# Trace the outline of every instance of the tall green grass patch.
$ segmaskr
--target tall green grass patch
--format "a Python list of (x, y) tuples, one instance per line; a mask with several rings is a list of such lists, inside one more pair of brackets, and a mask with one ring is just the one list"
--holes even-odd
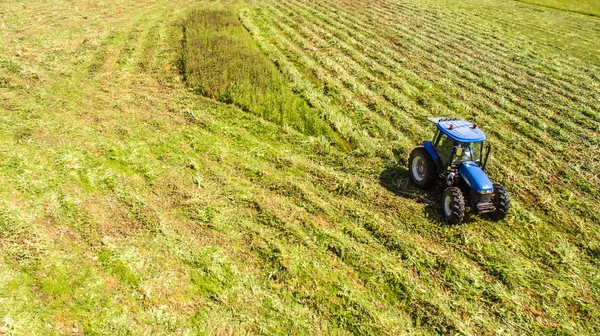
[(184, 40), (181, 64), (186, 83), (198, 93), (225, 103), (236, 105), (245, 111), (253, 113), (282, 126), (286, 124), (305, 134), (315, 136), (326, 136), (334, 142), (339, 142), (337, 136), (325, 120), (320, 118), (317, 110), (309, 106), (307, 102), (298, 95), (294, 93), (277, 67), (259, 48), (244, 27), (233, 10), (213, 10), (197, 9), (191, 11), (183, 23)]

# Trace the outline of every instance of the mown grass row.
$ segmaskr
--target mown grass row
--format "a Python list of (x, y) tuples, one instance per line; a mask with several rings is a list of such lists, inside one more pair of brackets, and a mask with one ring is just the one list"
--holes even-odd
[(508, 108), (510, 108), (509, 106)]
[[(533, 137), (534, 137), (535, 140), (539, 140), (540, 136), (539, 134), (537, 135), (534, 133), (525, 133), (528, 134), (530, 138)], [(520, 125), (521, 123), (521, 121), (519, 120), (517, 120), (512, 124), (516, 125)], [(487, 107), (484, 103), (483, 108), (487, 108), (488, 106)], [(549, 143), (550, 141), (546, 140), (545, 143)], [(505, 107), (508, 108), (510, 110), (512, 110), (509, 105), (509, 107)], [(539, 150), (541, 151), (543, 150), (540, 146)], [(579, 155), (575, 154), (576, 157)]]
[(518, 0), (520, 1), (529, 4), (549, 7), (579, 13), (591, 15), (600, 16), (600, 6), (595, 1), (591, 0), (577, 0), (568, 2), (556, 0)]
[[(409, 183), (404, 163), (408, 150), (432, 132), (422, 118), (434, 110), (445, 113), (452, 109), (443, 103), (462, 104), (459, 91), (468, 87), (468, 98), (484, 93), (469, 75), (450, 77), (444, 85), (431, 86), (442, 66), (423, 67), (416, 59), (428, 47), (422, 42), (409, 59), (400, 57), (409, 51), (377, 38), (387, 31), (416, 39), (421, 35), (391, 28), (394, 15), (368, 11), (362, 2), (320, 2), (259, 2), (241, 12), (241, 21), (254, 40), (249, 41), (245, 30), (221, 30), (227, 37), (257, 44), (284, 77), (286, 85), (356, 147), (348, 151), (325, 138), (307, 136), (273, 118), (190, 92), (176, 69), (184, 36), (180, 25), (198, 17), (191, 13), (223, 13), (230, 2), (190, 2), (183, 0), (108, 1), (104, 8), (92, 1), (77, 3), (82, 16), (61, 14), (73, 7), (69, 0), (53, 0), (45, 4), (0, 5), (7, 15), (6, 39), (1, 40), (0, 76), (10, 85), (0, 87), (1, 139), (0, 180), (0, 299), (1, 333), (173, 334), (444, 334), (545, 333), (586, 334), (598, 332), (598, 234), (586, 216), (576, 216), (563, 207), (527, 199), (521, 188), (549, 196), (525, 181), (529, 167), (503, 166), (505, 159), (523, 159), (523, 153), (509, 154), (510, 145), (522, 152), (532, 141), (515, 131), (514, 139), (502, 129), (490, 134), (500, 148), (492, 175), (504, 173), (517, 198), (511, 216), (499, 224), (472, 215), (464, 226), (444, 226), (438, 208), (437, 190), (423, 194)], [(423, 0), (405, 10), (425, 22), (442, 13)], [(526, 114), (514, 118), (497, 108), (477, 113), (481, 125), (502, 118), (518, 123)], [(490, 93), (474, 103), (465, 102), (464, 109), (480, 110), (485, 102), (498, 102)], [(391, 2), (371, 2), (383, 12), (399, 7)], [(361, 12), (388, 18), (389, 22), (370, 22)], [(242, 57), (253, 48), (237, 42), (243, 51), (229, 56)], [(543, 158), (531, 160), (534, 170), (543, 165)], [(559, 94), (579, 85), (573, 79)], [(536, 210), (537, 206), (553, 210), (548, 215)], [(582, 200), (574, 195), (570, 201), (575, 206)], [(467, 12), (461, 19), (478, 20)], [(497, 75), (489, 69), (478, 76)], [(13, 17), (27, 25), (23, 30)]]
[[(359, 40), (364, 40), (365, 38), (370, 40), (377, 39), (377, 35), (371, 32), (368, 36), (365, 36), (359, 37)], [(426, 64), (432, 62), (430, 63), (436, 64), (440, 62), (440, 61), (439, 57), (436, 61), (436, 59), (432, 60), (426, 60)], [(524, 83), (517, 83), (515, 86), (511, 87), (509, 86), (511, 89), (520, 87), (524, 87), (521, 85), (522, 86), (519, 85)], [(508, 78), (512, 78), (510, 74), (506, 74), (506, 70), (503, 74), (504, 77), (508, 76)], [(435, 44), (435, 40), (431, 40), (430, 43)], [(352, 22), (348, 23), (348, 22), (343, 23), (346, 24), (352, 24)], [(495, 71), (497, 73), (493, 74), (496, 76), (499, 74)], [(464, 55), (466, 56), (468, 60), (469, 55)], [(494, 70), (489, 68), (485, 70)], [(573, 96), (568, 98), (573, 99)], [(506, 83), (502, 84), (506, 86)], [(559, 98), (562, 95), (558, 95)], [(475, 74), (478, 75), (482, 75), (480, 74)], [(468, 79), (472, 80), (471, 78)], [(355, 34), (357, 33), (352, 33)], [(490, 61), (489, 59), (488, 62)], [(472, 71), (474, 70), (469, 70)]]
[[(480, 124), (495, 125), (488, 133), (494, 140), (497, 152), (492, 174), (513, 186), (515, 195), (527, 208), (538, 208), (545, 219), (532, 221), (543, 228), (537, 234), (538, 243), (529, 242), (530, 234), (517, 225), (507, 227), (507, 244), (512, 239), (521, 247), (514, 267), (496, 269), (485, 267), (490, 254), (480, 259), (467, 248), (457, 247), (488, 272), (518, 286), (525, 284), (516, 278), (518, 264), (522, 264), (526, 273), (535, 278), (529, 285), (542, 292), (543, 268), (552, 265), (543, 252), (547, 244), (557, 241), (568, 249), (578, 245), (584, 255), (594, 245), (584, 242), (597, 233), (592, 222), (598, 219), (593, 195), (597, 192), (597, 142), (598, 129), (594, 125), (598, 107), (593, 100), (599, 94), (594, 83), (594, 75), (581, 70), (586, 66), (586, 62), (568, 62), (559, 58), (546, 64), (560, 74), (557, 80), (548, 78), (547, 71), (534, 62), (545, 61), (543, 56), (531, 54), (528, 60), (510, 61), (516, 53), (513, 42), (496, 43), (492, 40), (482, 40), (476, 32), (480, 27), (467, 24), (459, 27), (450, 20), (439, 20), (445, 15), (421, 10), (417, 5), (399, 8), (381, 0), (366, 6), (358, 2), (338, 3), (288, 1), (284, 3), (272, 2), (257, 7), (250, 17), (259, 29), (257, 38), (267, 40), (279, 53), (303, 72), (306, 79), (321, 89), (323, 95), (334, 99), (354, 122), (370, 130), (366, 137), (382, 146), (389, 135), (412, 139), (405, 143), (401, 140), (393, 144), (407, 148), (425, 132), (425, 123), (418, 119), (429, 113), (476, 117)], [(423, 23), (416, 28), (391, 22), (410, 22), (411, 15), (422, 21), (434, 16), (433, 25)], [(465, 42), (468, 37), (464, 53), (456, 54), (455, 45)], [(401, 120), (409, 123), (412, 130), (399, 133), (409, 126), (394, 124)], [(591, 289), (595, 281), (587, 276), (585, 288)], [(534, 294), (527, 299), (530, 305), (537, 305)], [(375, 119), (363, 121), (361, 113)], [(575, 265), (566, 272), (579, 273)], [(496, 253), (502, 253), (498, 247), (488, 247)], [(586, 95), (593, 98), (578, 99), (576, 95)], [(483, 50), (469, 51), (475, 45)], [(557, 188), (565, 196), (557, 196)], [(541, 199), (553, 200), (542, 204)]]

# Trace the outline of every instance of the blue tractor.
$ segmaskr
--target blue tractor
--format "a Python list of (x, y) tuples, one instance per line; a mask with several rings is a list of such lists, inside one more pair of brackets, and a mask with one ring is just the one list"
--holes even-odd
[(465, 212), (465, 207), (469, 206), (479, 213), (489, 213), (494, 220), (501, 220), (506, 216), (510, 208), (510, 199), (507, 190), (500, 184), (493, 184), (484, 171), (489, 157), (491, 146), (488, 142), (484, 149), (485, 134), (476, 124), (461, 120), (446, 118), (435, 118), (431, 117), (427, 119), (437, 125), (437, 130), (432, 141), (424, 141), (422, 146), (415, 148), (410, 154), (408, 165), (410, 178), (417, 187), (424, 189), (432, 188), (439, 180), (445, 181), (446, 187), (443, 193), (442, 202), (442, 214), (448, 223), (457, 224), (462, 222)]

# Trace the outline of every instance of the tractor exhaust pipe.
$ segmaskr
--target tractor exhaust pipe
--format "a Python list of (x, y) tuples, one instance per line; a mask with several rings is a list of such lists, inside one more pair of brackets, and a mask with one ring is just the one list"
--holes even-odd
[(482, 170), (485, 170), (491, 150), (491, 143), (488, 143), (486, 147), (486, 153), (482, 168)]

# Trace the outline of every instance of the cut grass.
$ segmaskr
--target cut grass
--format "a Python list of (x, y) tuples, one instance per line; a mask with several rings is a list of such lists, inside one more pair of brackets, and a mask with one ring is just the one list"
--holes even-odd
[[(0, 13), (5, 13), (0, 41), (0, 332), (9, 334), (598, 334), (600, 325), (598, 194), (599, 192), (598, 18), (497, 0), (259, 1), (240, 9), (241, 30), (229, 3), (177, 0), (78, 2), (77, 12), (70, 1), (0, 3)], [(495, 146), (489, 175), (510, 187), (515, 207), (502, 223), (471, 215), (462, 226), (444, 226), (438, 210), (440, 189), (424, 193), (411, 186), (404, 164), (414, 144), (432, 135), (424, 116), (447, 115), (477, 120)], [(238, 56), (253, 53), (267, 89), (246, 83), (238, 102), (269, 89), (272, 79), (282, 89), (294, 91), (293, 102), (303, 98), (315, 114), (355, 146), (352, 149), (331, 145), (330, 138), (306, 135), (294, 118), (280, 124), (279, 114), (262, 115), (260, 103), (245, 110), (192, 92), (180, 76), (184, 24), (193, 25), (199, 14), (225, 12), (235, 29), (221, 31), (237, 44)]]
[(589, 15), (600, 16), (600, 5), (597, 1), (593, 0), (516, 0), (518, 1), (530, 4), (574, 12)]

